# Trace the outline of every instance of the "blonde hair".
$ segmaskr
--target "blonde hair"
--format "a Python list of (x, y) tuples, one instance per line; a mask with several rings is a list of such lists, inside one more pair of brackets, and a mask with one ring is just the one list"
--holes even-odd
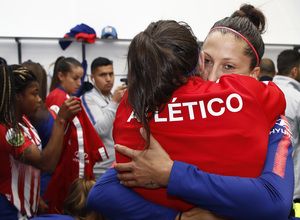
[(95, 219), (102, 220), (106, 219), (101, 216), (102, 215), (96, 214), (91, 210), (88, 209), (86, 205), (89, 192), (95, 183), (95, 180), (90, 179), (90, 180), (85, 177), (84, 177), (74, 180), (74, 181), (71, 185), (63, 206), (63, 214), (72, 216), (80, 220), (84, 220), (91, 216), (95, 215)]

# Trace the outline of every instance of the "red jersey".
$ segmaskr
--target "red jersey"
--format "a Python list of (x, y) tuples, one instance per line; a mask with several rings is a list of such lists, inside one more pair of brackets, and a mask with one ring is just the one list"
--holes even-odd
[[(49, 200), (49, 213), (57, 213), (61, 214), (63, 203), (71, 185), (74, 180), (80, 177), (86, 176), (89, 180), (94, 178), (93, 169), (94, 164), (108, 158), (108, 156), (105, 147), (86, 114), (82, 106), (82, 111), (77, 114), (74, 118), (70, 120), (66, 128), (61, 156), (55, 171), (48, 185), (43, 199)], [(47, 103), (52, 110), (54, 105), (60, 107), (63, 102), (70, 96), (62, 90), (57, 88), (50, 93), (48, 97), (57, 97), (50, 102), (49, 98)]]
[(7, 200), (11, 202), (16, 208), (20, 212), (28, 217), (32, 217), (36, 215), (39, 200), (40, 180), (40, 170), (39, 170), (16, 159), (31, 145), (34, 144), (40, 149), (41, 149), (40, 139), (36, 131), (27, 118), (23, 115), (23, 120), (27, 127), (26, 127), (19, 123), (22, 134), (17, 141), (13, 140), (15, 132), (12, 128), (8, 129), (0, 123), (0, 138), (1, 148), (0, 159), (1, 163), (0, 170), (0, 193), (6, 196)]
[[(266, 84), (250, 77), (232, 74), (222, 76), (218, 82), (205, 82), (198, 77), (195, 84), (192, 79), (185, 85), (176, 90), (162, 112), (149, 121), (151, 133), (165, 149), (173, 160), (177, 160), (198, 166), (200, 170), (211, 173), (231, 176), (250, 177), (258, 177), (262, 170), (266, 156), (269, 133), (279, 115), (285, 112), (285, 99), (283, 94), (277, 86), (273, 83)], [(115, 143), (142, 150), (145, 144), (139, 133), (140, 125), (131, 110), (126, 95), (119, 105), (114, 124), (113, 132)], [(179, 210), (187, 210), (194, 206), (166, 194), (166, 188), (155, 190), (135, 188), (136, 191), (150, 201)], [(128, 162), (130, 159), (116, 152), (116, 159), (118, 163)]]

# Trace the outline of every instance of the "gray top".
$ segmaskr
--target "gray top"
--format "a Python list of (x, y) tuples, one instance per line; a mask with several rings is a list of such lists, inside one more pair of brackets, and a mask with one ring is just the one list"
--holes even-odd
[(112, 135), (113, 124), (115, 117), (118, 104), (111, 102), (112, 95), (109, 97), (104, 96), (103, 94), (94, 87), (93, 89), (85, 93), (81, 96), (82, 104), (96, 131), (97, 132), (106, 148), (109, 158), (108, 160), (101, 162), (95, 164), (94, 169), (94, 174), (103, 174), (112, 164), (115, 160), (114, 141)]

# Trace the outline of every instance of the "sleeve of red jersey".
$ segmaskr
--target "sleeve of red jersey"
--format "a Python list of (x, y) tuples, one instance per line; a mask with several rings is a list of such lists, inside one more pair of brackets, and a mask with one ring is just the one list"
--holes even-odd
[(32, 140), (31, 140), (27, 137), (25, 137), (25, 142), (21, 145), (23, 146), (18, 146), (14, 147), (14, 151), (15, 155), (13, 154), (15, 158), (18, 158), (30, 145), (34, 144)]
[(56, 115), (58, 112), (60, 107), (63, 103), (65, 100), (69, 98), (69, 95), (63, 92), (59, 89), (55, 89), (48, 95), (45, 102), (46, 106), (55, 111)]
[(258, 81), (254, 78), (250, 77), (245, 77), (241, 76), (240, 79), (241, 81), (257, 99), (259, 103), (260, 103), (267, 118), (270, 123), (270, 129), (273, 127), (279, 115), (284, 115), (285, 113), (286, 104), (285, 97), (283, 93), (276, 84), (271, 81), (266, 81), (262, 82)]
[[(1, 136), (1, 138), (0, 140), (5, 139), (6, 144), (4, 144), (4, 147), (8, 146), (7, 147), (7, 151), (11, 153), (16, 160), (29, 146), (33, 144), (32, 140), (29, 137), (25, 136), (22, 132), (21, 134), (17, 139), (17, 141), (14, 137), (14, 133), (15, 134), (14, 130), (11, 128), (7, 130), (3, 127), (1, 125), (1, 131), (2, 129), (4, 131), (0, 133), (6, 132), (5, 135)], [(0, 142), (3, 143), (4, 140)]]

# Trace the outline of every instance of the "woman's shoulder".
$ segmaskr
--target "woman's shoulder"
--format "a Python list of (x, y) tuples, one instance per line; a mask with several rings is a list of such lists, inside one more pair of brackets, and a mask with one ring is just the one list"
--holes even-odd
[(45, 102), (48, 108), (49, 106), (49, 108), (53, 105), (58, 105), (56, 106), (60, 107), (64, 101), (68, 98), (68, 94), (62, 90), (58, 88), (57, 88), (52, 91), (51, 91), (47, 97)]
[(271, 81), (259, 81), (255, 78), (251, 76), (234, 74), (227, 74), (229, 75), (225, 75), (221, 76), (218, 82), (223, 85), (227, 85), (228, 84), (233, 85), (237, 85), (233, 88), (239, 88), (244, 87), (242, 88), (247, 88), (248, 91), (251, 91), (259, 94), (262, 91), (267, 91), (273, 93), (278, 93), (278, 94), (282, 93), (280, 89), (276, 86), (276, 84)]
[(46, 99), (46, 100), (53, 97), (60, 96), (66, 97), (67, 95), (67, 93), (62, 89), (58, 87), (56, 88), (49, 93)]

